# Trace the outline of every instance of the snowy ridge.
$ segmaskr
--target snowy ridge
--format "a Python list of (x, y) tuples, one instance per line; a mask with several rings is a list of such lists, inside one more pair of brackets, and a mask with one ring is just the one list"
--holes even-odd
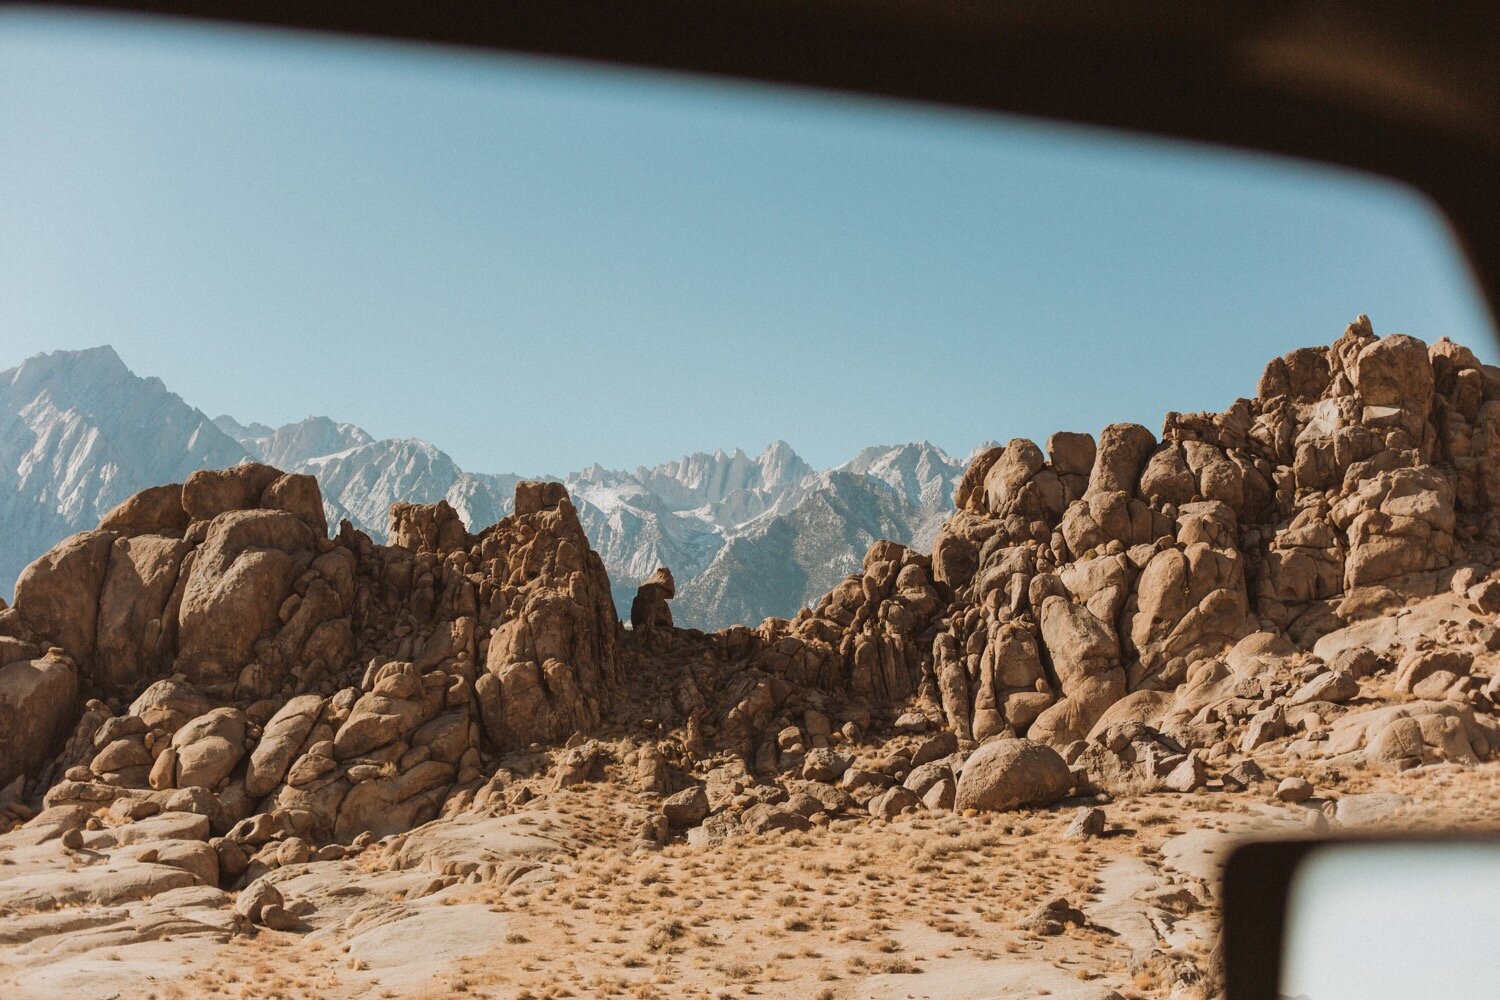
[(197, 468), (230, 466), (249, 459), (247, 451), (200, 412), (169, 391), (158, 378), (143, 379), (131, 373), (111, 347), (77, 351), (60, 351), (31, 358), (16, 368), (0, 373), (0, 544), (0, 593), (8, 597), (14, 580), (25, 565), (63, 537), (95, 526), (104, 513), (138, 490), (165, 482), (180, 481)]
[[(195, 469), (255, 460), (318, 477), (330, 526), (344, 519), (379, 542), (385, 540), (391, 504), (449, 502), (475, 531), (509, 514), (518, 475), (468, 472), (437, 446), (417, 438), (378, 440), (357, 426), (316, 415), (278, 428), (225, 415), (210, 420), (155, 380), (134, 376), (110, 347), (38, 356), (0, 376), (0, 576), (5, 594), (23, 566), (69, 533), (91, 526), (110, 508), (140, 488), (183, 479)], [(833, 470), (817, 471), (781, 440), (753, 456), (740, 449), (695, 454), (632, 472), (595, 465), (563, 475), (588, 536), (609, 570), (617, 608), (627, 609), (639, 583), (662, 565), (672, 568), (679, 585), (677, 620), (684, 626), (709, 628), (741, 621), (753, 624), (770, 614), (789, 615), (859, 566), (868, 544), (881, 536), (925, 546), (950, 508), (952, 492), (966, 464), (927, 442), (868, 448)]]

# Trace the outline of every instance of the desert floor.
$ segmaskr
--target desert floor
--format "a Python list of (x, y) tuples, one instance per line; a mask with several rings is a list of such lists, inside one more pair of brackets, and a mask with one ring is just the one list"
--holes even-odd
[[(1225, 849), (1247, 835), (1287, 836), (1374, 825), (1430, 829), (1490, 828), (1500, 817), (1500, 763), (1465, 768), (1443, 764), (1392, 775), (1351, 771), (1333, 795), (1290, 807), (1273, 800), (1270, 782), (1242, 792), (1153, 793), (1106, 802), (1108, 829), (1099, 839), (1067, 839), (1063, 832), (1084, 799), (1043, 810), (974, 815), (918, 813), (888, 821), (843, 818), (805, 832), (738, 835), (713, 846), (676, 842), (652, 851), (627, 833), (649, 809), (649, 799), (608, 781), (554, 791), (503, 815), (464, 814), (376, 844), (355, 859), (281, 868), (278, 885), (305, 922), (297, 932), (257, 928), (253, 935), (172, 934), (170, 921), (148, 940), (149, 914), (128, 934), (101, 919), (101, 935), (90, 934), (86, 909), (74, 910), (74, 930), (22, 941), (0, 929), (0, 978), (9, 996), (91, 998), (318, 998), (471, 996), (506, 998), (606, 997), (965, 998), (1040, 996), (1084, 999), (1213, 996), (1217, 863)], [(1048, 936), (1026, 926), (1027, 916), (1059, 896), (1081, 910), (1085, 921)], [(61, 853), (56, 841), (6, 855), (0, 864), (36, 862), (30, 852)], [(442, 878), (475, 862), (488, 866), (465, 879)], [(153, 899), (158, 915), (173, 893)]]

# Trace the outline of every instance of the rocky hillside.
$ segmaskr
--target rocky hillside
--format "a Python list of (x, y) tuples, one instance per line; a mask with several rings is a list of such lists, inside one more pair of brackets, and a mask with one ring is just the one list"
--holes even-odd
[[(1145, 797), (1166, 795), (1166, 815), (1207, 817), (1218, 794), (1246, 793), (1285, 822), (1321, 828), (1392, 818), (1417, 801), (1479, 802), (1467, 820), (1494, 820), (1492, 800), (1462, 793), (1492, 778), (1500, 733), (1500, 374), (1451, 341), (1376, 335), (1363, 316), (1333, 343), (1272, 359), (1255, 394), (1217, 413), (1169, 414), (1160, 435), (1132, 423), (987, 449), (968, 465), (930, 553), (887, 539), (870, 545), (860, 565), (796, 615), (708, 633), (675, 627), (678, 583), (665, 567), (641, 583), (622, 625), (605, 566), (562, 483), (518, 482), (510, 514), (475, 534), (447, 501), (393, 507), (385, 546), (348, 526), (329, 539), (317, 480), (257, 463), (201, 472), (132, 497), (28, 566), (0, 620), (0, 782), (14, 831), (0, 838), (0, 913), (27, 928), (1, 941), (41, 942), (77, 926), (112, 927), (110, 942), (141, 940), (140, 913), (194, 925), (221, 943), (254, 931), (347, 933), (411, 915), (388, 904), (389, 886), (454, 903), (496, 898), (552, 857), (551, 880), (601, 855), (535, 844), (608, 815), (609, 843), (694, 867), (697, 847), (752, 851), (762, 837), (798, 832), (810, 850), (866, 821), (919, 824), (941, 816), (954, 851), (1019, 839), (1002, 872), (1044, 870), (1052, 851), (1025, 839), (1037, 824), (1086, 841)], [(1079, 880), (1050, 867), (1035, 912), (995, 917), (1035, 938), (1070, 934), (1102, 964), (1081, 971), (1137, 996), (1212, 997), (1209, 927), (1187, 948), (1175, 922), (1213, 904), (1212, 872), (1180, 859), (1204, 852), (1130, 827), (1115, 831), (1142, 852)], [(943, 853), (846, 857), (857, 880), (838, 900), (891, 899), (890, 872), (941, 876)], [(791, 891), (768, 919), (831, 931), (838, 921)], [(333, 889), (363, 879), (369, 908), (353, 911)], [(163, 911), (141, 902), (187, 887), (195, 891)], [(796, 535), (760, 549), (798, 558)], [(1107, 960), (1108, 924), (1129, 950)], [(959, 903), (980, 891), (969, 879), (947, 899)], [(579, 815), (572, 790), (599, 786)], [(985, 816), (1028, 809), (998, 829)], [(681, 920), (652, 949), (688, 934)], [(394, 876), (418, 867), (421, 886)]]
[[(137, 378), (109, 348), (42, 355), (0, 376), (0, 511), (9, 530), (0, 543), (0, 597), (24, 565), (70, 533), (91, 527), (105, 511), (138, 489), (183, 479), (195, 469), (252, 461), (318, 477), (329, 525), (345, 520), (378, 542), (386, 541), (388, 511), (393, 504), (449, 502), (471, 530), (492, 524), (509, 512), (518, 475), (466, 472), (443, 450), (418, 439), (377, 439), (357, 426), (317, 416), (276, 428), (223, 415), (210, 422), (154, 380)], [(594, 466), (563, 476), (589, 539), (609, 568), (616, 603), (626, 602), (658, 565), (672, 565), (685, 585), (707, 570), (729, 540), (746, 536), (750, 557), (729, 559), (689, 595), (680, 614), (685, 623), (710, 628), (793, 613), (826, 591), (828, 582), (854, 565), (874, 536), (927, 542), (948, 512), (962, 465), (927, 443), (868, 449), (840, 468), (844, 507), (855, 516), (873, 506), (888, 508), (881, 527), (872, 531), (870, 515), (827, 536), (833, 547), (805, 551), (805, 561), (834, 571), (772, 578), (744, 575), (738, 567), (755, 563), (755, 539), (771, 533), (806, 535), (798, 507), (808, 495), (838, 491), (782, 441), (753, 457), (741, 451), (694, 454), (664, 465), (627, 472)]]

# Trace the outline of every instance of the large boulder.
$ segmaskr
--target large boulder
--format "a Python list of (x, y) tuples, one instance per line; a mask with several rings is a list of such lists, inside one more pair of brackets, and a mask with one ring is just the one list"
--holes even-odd
[(21, 617), (35, 630), (67, 651), (86, 672), (92, 666), (99, 602), (116, 534), (97, 530), (71, 535), (25, 568), (16, 582), (14, 607)]
[(42, 659), (16, 661), (0, 666), (0, 789), (10, 783), (17, 775), (33, 773), (40, 764), (51, 759), (62, 747), (72, 727), (77, 710), (78, 674), (76, 665), (67, 656), (50, 654)]
[(213, 710), (189, 722), (174, 733), (171, 745), (177, 756), (175, 788), (200, 787), (214, 790), (230, 775), (243, 756), (247, 721), (243, 712), (230, 706)]
[(203, 544), (195, 552), (183, 592), (179, 618), (179, 651), (175, 666), (193, 682), (206, 685), (233, 683), (254, 655), (256, 642), (280, 627), (279, 613), (299, 575), (311, 564), (317, 537), (301, 518), (284, 511), (231, 510), (214, 517)]
[(189, 721), (207, 713), (217, 706), (213, 700), (192, 685), (172, 679), (163, 679), (148, 686), (129, 707), (128, 714), (141, 719), (148, 728), (157, 728), (172, 734)]
[(1365, 346), (1355, 359), (1352, 373), (1354, 388), (1366, 407), (1396, 407), (1424, 414), (1430, 405), (1434, 388), (1432, 368), (1426, 345), (1418, 339), (1400, 334), (1391, 334)]
[(981, 746), (964, 764), (959, 778), (954, 807), (959, 810), (1001, 811), (1024, 807), (1049, 805), (1067, 795), (1072, 785), (1072, 777), (1068, 765), (1058, 753), (1047, 745), (1029, 739), (995, 739)]
[(447, 552), (468, 546), (470, 537), (459, 513), (443, 498), (435, 504), (422, 505), (407, 503), (395, 503), (390, 510), (388, 537), (390, 545), (418, 552)]
[(183, 485), (181, 491), (181, 505), (191, 522), (209, 521), (223, 513), (256, 508), (265, 489), (283, 475), (279, 470), (260, 463), (247, 463), (224, 469), (207, 469), (194, 472)]
[(1129, 672), (1129, 687), (1134, 690), (1144, 687), (1172, 689), (1185, 680), (1187, 668), (1193, 661), (1218, 654), (1249, 630), (1248, 605), (1242, 561), (1237, 550), (1216, 548), (1201, 540), (1179, 548), (1170, 548), (1157, 552), (1144, 567), (1128, 608), (1129, 642), (1137, 657)]
[(335, 837), (342, 841), (351, 840), (360, 833), (368, 831), (377, 837), (402, 832), (433, 818), (437, 813), (442, 794), (455, 775), (452, 767), (439, 761), (426, 760), (406, 771), (390, 776), (374, 777), (356, 783), (339, 805), (334, 831)]
[(177, 636), (177, 609), (171, 605), (182, 563), (189, 546), (180, 539), (150, 533), (116, 538), (98, 604), (98, 631), (93, 678), (101, 690), (110, 694), (132, 690), (143, 680), (163, 675), (174, 658)]
[(320, 491), (316, 480), (312, 475), (288, 473), (278, 477), (267, 486), (259, 498), (259, 505), (262, 509), (286, 511), (299, 518), (320, 538), (327, 535), (327, 522)]
[(140, 535), (164, 535), (180, 537), (190, 521), (182, 503), (182, 484), (165, 484), (146, 489), (124, 500), (101, 519), (98, 529), (115, 532), (126, 537)]
[(1086, 735), (1106, 709), (1126, 694), (1125, 674), (1119, 662), (1119, 643), (1112, 627), (1097, 617), (1086, 607), (1054, 594), (1043, 601), (1040, 615), (1043, 644), (1062, 689), (1063, 698), (1041, 713), (1028, 731), (1032, 737), (1055, 746), (1063, 746)]
[(640, 585), (633, 600), (631, 610), (631, 623), (633, 632), (643, 635), (658, 631), (670, 631), (674, 624), (668, 603), (675, 595), (675, 582), (669, 569), (661, 566)]
[(1303, 402), (1317, 399), (1327, 389), (1331, 378), (1327, 347), (1310, 347), (1291, 351), (1268, 364), (1257, 386), (1257, 397), (1264, 400), (1287, 395), (1297, 401)]
[(1155, 436), (1146, 428), (1138, 424), (1118, 423), (1107, 426), (1100, 435), (1088, 486), (1089, 492), (1119, 492), (1134, 494), (1145, 466), (1156, 446)]
[(1047, 466), (1046, 456), (1034, 442), (1024, 439), (1013, 439), (988, 471), (984, 483), (987, 512), (998, 518), (1017, 518), (1017, 528), (1040, 520), (1049, 525), (1057, 520), (1066, 505), (1066, 499), (1062, 484), (1056, 472)]
[(1330, 513), (1331, 521), (1348, 534), (1348, 554), (1345, 564), (1345, 589), (1350, 589), (1413, 573), (1437, 569), (1448, 565), (1453, 555), (1456, 517), (1454, 489), (1447, 475), (1432, 465), (1383, 471), (1360, 482), (1357, 489), (1334, 504)]
[(272, 791), (284, 778), (300, 751), (305, 740), (322, 713), (324, 700), (317, 695), (303, 695), (291, 699), (266, 723), (261, 739), (250, 756), (245, 778), (246, 794), (257, 800)]

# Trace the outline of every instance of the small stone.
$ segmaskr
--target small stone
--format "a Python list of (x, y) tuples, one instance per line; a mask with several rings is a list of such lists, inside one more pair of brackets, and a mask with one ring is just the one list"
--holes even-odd
[(1379, 656), (1372, 650), (1367, 647), (1360, 646), (1343, 650), (1334, 656), (1329, 666), (1331, 672), (1345, 672), (1357, 679), (1371, 675), (1379, 671), (1383, 665)]
[(664, 844), (669, 836), (670, 826), (667, 817), (661, 814), (651, 814), (643, 819), (639, 832), (641, 840), (654, 844)]
[(1500, 581), (1492, 580), (1485, 580), (1469, 588), (1467, 592), (1467, 597), (1477, 608), (1481, 613), (1488, 614), (1500, 613)]
[(702, 822), (708, 816), (710, 805), (706, 790), (700, 784), (676, 793), (663, 801), (662, 813), (669, 825), (674, 828), (684, 828), (694, 826)]
[(956, 796), (956, 783), (951, 777), (944, 777), (930, 786), (921, 796), (922, 804), (931, 811), (948, 810), (953, 808)]
[(884, 789), (894, 783), (893, 779), (887, 775), (876, 771), (855, 768), (851, 768), (842, 775), (841, 786), (847, 791), (854, 792), (865, 788)]
[(922, 713), (914, 710), (902, 713), (896, 720), (893, 727), (896, 732), (902, 734), (918, 734), (926, 732), (932, 728), (932, 722)]
[(1103, 835), (1106, 825), (1106, 814), (1101, 808), (1084, 806), (1078, 809), (1064, 834), (1064, 839), (1093, 839)]
[(1083, 926), (1086, 922), (1086, 917), (1080, 910), (1074, 907), (1064, 898), (1058, 897), (1040, 906), (1017, 924), (1019, 929), (1032, 931), (1040, 936), (1054, 936), (1063, 933), (1067, 925)]
[(1255, 762), (1250, 760), (1242, 760), (1222, 776), (1222, 782), (1226, 791), (1241, 791), (1256, 783), (1266, 780), (1265, 774)]
[(815, 748), (807, 753), (804, 759), (801, 772), (804, 779), (812, 781), (833, 782), (839, 780), (849, 768), (854, 760), (851, 756), (828, 748)]
[(1358, 682), (1350, 672), (1342, 671), (1326, 671), (1315, 676), (1294, 693), (1289, 700), (1290, 705), (1301, 705), (1320, 701), (1336, 703), (1342, 703), (1358, 696), (1360, 691)]
[(285, 901), (280, 892), (267, 878), (263, 877), (253, 882), (241, 891), (234, 905), (234, 911), (253, 923), (262, 923), (265, 908), (272, 905), (283, 906)]
[(290, 931), (295, 930), (301, 926), (301, 921), (296, 915), (290, 912), (281, 903), (272, 903), (263, 907), (260, 917), (260, 922), (269, 929), (281, 931)]
[(1286, 722), (1284, 713), (1281, 706), (1277, 705), (1263, 710), (1252, 717), (1240, 745), (1241, 752), (1248, 753), (1286, 735)]
[(918, 746), (911, 759), (911, 766), (915, 767), (950, 756), (958, 750), (958, 740), (956, 735), (951, 732), (944, 731), (927, 738)]
[(1187, 793), (1204, 786), (1207, 781), (1207, 770), (1198, 752), (1194, 751), (1173, 768), (1162, 781), (1163, 786), (1172, 791)]
[(313, 847), (300, 837), (291, 837), (283, 841), (277, 851), (277, 861), (280, 866), (305, 863), (311, 856)]
[(878, 819), (891, 820), (905, 811), (917, 808), (920, 804), (920, 800), (915, 793), (901, 786), (896, 786), (886, 790), (871, 800), (868, 807), (871, 816)]
[(1280, 801), (1288, 803), (1303, 803), (1313, 796), (1314, 789), (1310, 782), (1300, 777), (1289, 777), (1282, 780), (1278, 785), (1274, 793), (1275, 798)]
[(138, 799), (127, 797), (122, 797), (112, 802), (108, 810), (110, 816), (122, 822), (140, 820), (156, 815), (161, 812), (161, 804), (151, 799)]

